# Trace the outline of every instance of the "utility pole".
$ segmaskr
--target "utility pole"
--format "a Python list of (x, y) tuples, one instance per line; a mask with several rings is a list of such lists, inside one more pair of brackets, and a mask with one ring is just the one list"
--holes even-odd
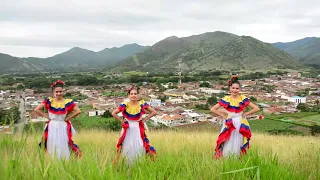
[(181, 59), (178, 61), (179, 65), (179, 73), (178, 71), (179, 76), (179, 80), (178, 84), (181, 85), (182, 84), (182, 80), (180, 79), (182, 79), (181, 74), (182, 76), (181, 69)]

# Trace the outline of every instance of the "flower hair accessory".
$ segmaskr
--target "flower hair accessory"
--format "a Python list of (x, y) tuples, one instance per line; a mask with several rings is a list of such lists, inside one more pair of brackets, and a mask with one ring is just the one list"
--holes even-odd
[(57, 81), (51, 84), (50, 88), (53, 88), (58, 85), (63, 86), (66, 84), (61, 80), (57, 80)]
[(232, 83), (238, 81), (238, 76), (237, 75), (233, 75), (229, 81), (228, 79), (228, 86), (232, 86)]
[(130, 91), (134, 89), (135, 89), (138, 93), (140, 88), (134, 85), (130, 87), (129, 86), (126, 90), (128, 95), (129, 93), (130, 95)]

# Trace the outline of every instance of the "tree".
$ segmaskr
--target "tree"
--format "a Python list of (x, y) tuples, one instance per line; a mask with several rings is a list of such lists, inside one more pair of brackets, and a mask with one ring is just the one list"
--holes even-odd
[(73, 95), (69, 92), (68, 92), (66, 93), (65, 94), (66, 97), (71, 97)]
[(300, 103), (299, 104), (297, 107), (297, 109), (303, 112), (308, 112), (309, 111), (309, 107), (306, 105), (308, 104)]
[(217, 103), (217, 98), (215, 96), (211, 96), (213, 97), (208, 98), (207, 103), (209, 105), (213, 105)]
[(318, 125), (313, 125), (313, 127), (312, 125), (310, 129), (311, 135), (315, 136), (316, 134), (320, 134), (320, 126)]
[(108, 118), (107, 121), (107, 125), (108, 129), (109, 129), (113, 131), (117, 131), (121, 130), (121, 123), (117, 120), (113, 118)]
[(140, 87), (144, 84), (141, 82), (140, 82), (136, 85)]
[(318, 99), (314, 102), (318, 105), (320, 104), (318, 103), (320, 103)]
[(98, 79), (96, 77), (88, 76), (84, 76), (86, 77), (82, 77), (78, 79), (77, 84), (78, 85), (85, 85), (83, 86), (88, 85), (94, 85), (98, 84)]
[(205, 110), (209, 110), (209, 108), (208, 104), (198, 104), (194, 106), (196, 107), (194, 108)]
[(102, 117), (107, 118), (108, 118), (112, 117), (112, 113), (111, 115), (110, 111), (106, 110), (103, 114)]
[(2, 123), (4, 120), (5, 115), (5, 111), (2, 109), (0, 109), (0, 125), (2, 125)]
[(254, 97), (252, 96), (251, 95), (250, 100), (254, 102), (258, 100)]
[(223, 98), (226, 94), (224, 92), (220, 92), (218, 95), (219, 98)]
[(20, 83), (17, 87), (18, 90), (23, 90), (25, 87), (21, 84)]
[(205, 81), (201, 83), (200, 86), (201, 87), (206, 87), (210, 88), (211, 87), (210, 83), (209, 83), (206, 81)]

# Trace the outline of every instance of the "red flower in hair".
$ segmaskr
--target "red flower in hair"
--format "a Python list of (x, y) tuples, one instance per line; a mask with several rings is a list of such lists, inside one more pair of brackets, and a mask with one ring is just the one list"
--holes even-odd
[(139, 91), (140, 88), (134, 85), (131, 87), (129, 87), (126, 89), (128, 94), (129, 94), (131, 90), (135, 89), (135, 90)]
[(228, 79), (228, 86), (231, 86), (233, 82), (234, 82), (238, 80), (238, 76), (237, 75), (233, 75), (229, 81)]
[(50, 88), (51, 88), (57, 85), (65, 85), (65, 83), (61, 80), (57, 80), (57, 81), (51, 84)]

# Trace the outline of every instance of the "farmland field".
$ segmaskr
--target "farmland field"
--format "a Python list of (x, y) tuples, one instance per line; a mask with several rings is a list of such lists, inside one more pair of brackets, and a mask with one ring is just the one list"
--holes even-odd
[(316, 112), (299, 112), (301, 113), (287, 114), (277, 116), (273, 116), (273, 118), (281, 119), (285, 121), (291, 121), (297, 123), (298, 123), (309, 126), (315, 124), (320, 125), (320, 113)]
[[(26, 133), (22, 136), (0, 135), (0, 152), (2, 159), (0, 163), (0, 173), (2, 178), (7, 179), (233, 179), (308, 179), (320, 179), (319, 164), (320, 166), (320, 145), (319, 138), (310, 136), (275, 136), (257, 132), (253, 134), (251, 145), (248, 154), (241, 159), (234, 158), (217, 160), (212, 159), (212, 155), (217, 135), (217, 132), (197, 131), (190, 132), (167, 130), (151, 131), (149, 134), (150, 143), (156, 148), (157, 152), (155, 163), (149, 160), (144, 158), (139, 162), (129, 168), (124, 164), (111, 165), (115, 154), (115, 145), (119, 136), (119, 132), (111, 132), (95, 130), (82, 130), (76, 135), (74, 140), (81, 147), (84, 156), (80, 159), (72, 157), (67, 161), (60, 161), (52, 159), (42, 152), (38, 146), (38, 142), (41, 137), (41, 133)], [(223, 174), (221, 173), (232, 172), (229, 174)], [(242, 170), (238, 172), (234, 170)]]

